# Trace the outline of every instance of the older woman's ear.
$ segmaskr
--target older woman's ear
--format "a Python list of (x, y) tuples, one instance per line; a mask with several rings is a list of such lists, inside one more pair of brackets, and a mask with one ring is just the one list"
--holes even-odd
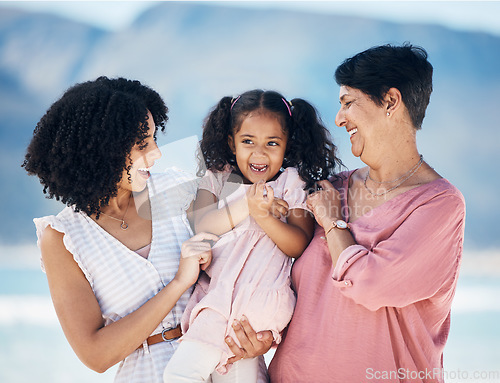
[(386, 108), (387, 116), (390, 116), (400, 108), (402, 104), (402, 97), (401, 93), (398, 89), (393, 87), (388, 90), (384, 97), (384, 104)]

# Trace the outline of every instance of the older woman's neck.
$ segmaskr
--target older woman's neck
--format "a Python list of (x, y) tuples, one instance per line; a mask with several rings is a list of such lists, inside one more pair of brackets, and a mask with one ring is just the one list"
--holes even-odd
[(416, 133), (413, 127), (412, 129), (402, 134), (401, 130), (390, 139), (384, 141), (384, 145), (379, 146), (376, 151), (372, 156), (364, 161), (370, 168), (370, 177), (379, 182), (386, 182), (394, 180), (408, 172), (420, 162), (420, 154), (417, 148), (416, 139)]

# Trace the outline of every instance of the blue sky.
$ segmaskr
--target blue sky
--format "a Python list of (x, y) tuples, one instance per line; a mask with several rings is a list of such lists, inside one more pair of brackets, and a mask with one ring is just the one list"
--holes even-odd
[[(406, 23), (410, 22), (439, 24), (458, 30), (471, 30), (487, 32), (500, 36), (500, 1), (236, 1), (202, 1), (205, 2), (220, 3), (231, 6), (306, 10), (311, 12), (330, 13), (371, 17), (390, 21)], [(156, 1), (6, 1), (0, 1), (0, 5), (58, 14), (98, 26), (110, 30), (123, 28), (133, 21), (140, 12), (154, 5)]]

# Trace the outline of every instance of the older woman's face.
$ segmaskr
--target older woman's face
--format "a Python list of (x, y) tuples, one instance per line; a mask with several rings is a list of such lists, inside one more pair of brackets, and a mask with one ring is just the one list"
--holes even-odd
[(130, 178), (125, 170), (123, 174), (120, 187), (128, 190), (137, 191), (135, 192), (142, 191), (146, 186), (147, 179), (150, 177), (149, 169), (153, 166), (155, 161), (161, 157), (161, 153), (154, 139), (155, 125), (154, 120), (149, 110), (147, 123), (148, 127), (148, 136), (140, 146), (136, 144), (132, 149), (130, 154), (130, 158), (126, 163), (132, 167), (129, 169)]
[(351, 146), (351, 150), (354, 156), (364, 158), (371, 155), (377, 149), (384, 139), (385, 121), (386, 115), (385, 108), (374, 103), (368, 95), (358, 89), (342, 85), (340, 89), (339, 98), (341, 106), (336, 116), (335, 121), (336, 125), (340, 127), (344, 127), (350, 136)]

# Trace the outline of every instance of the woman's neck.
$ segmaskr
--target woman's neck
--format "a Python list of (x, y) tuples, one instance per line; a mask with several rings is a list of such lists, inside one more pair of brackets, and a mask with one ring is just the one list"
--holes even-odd
[(132, 205), (134, 197), (132, 191), (119, 189), (116, 196), (111, 198), (106, 206), (101, 206), (101, 211), (107, 214), (111, 214), (118, 215), (124, 212), (128, 207), (130, 210), (130, 205)]
[(369, 166), (369, 176), (371, 180), (381, 183), (389, 182), (397, 179), (412, 171), (420, 162), (421, 158), (416, 147), (415, 148), (406, 150), (400, 150), (392, 152), (390, 155), (382, 157), (376, 161), (368, 161), (364, 162)]

